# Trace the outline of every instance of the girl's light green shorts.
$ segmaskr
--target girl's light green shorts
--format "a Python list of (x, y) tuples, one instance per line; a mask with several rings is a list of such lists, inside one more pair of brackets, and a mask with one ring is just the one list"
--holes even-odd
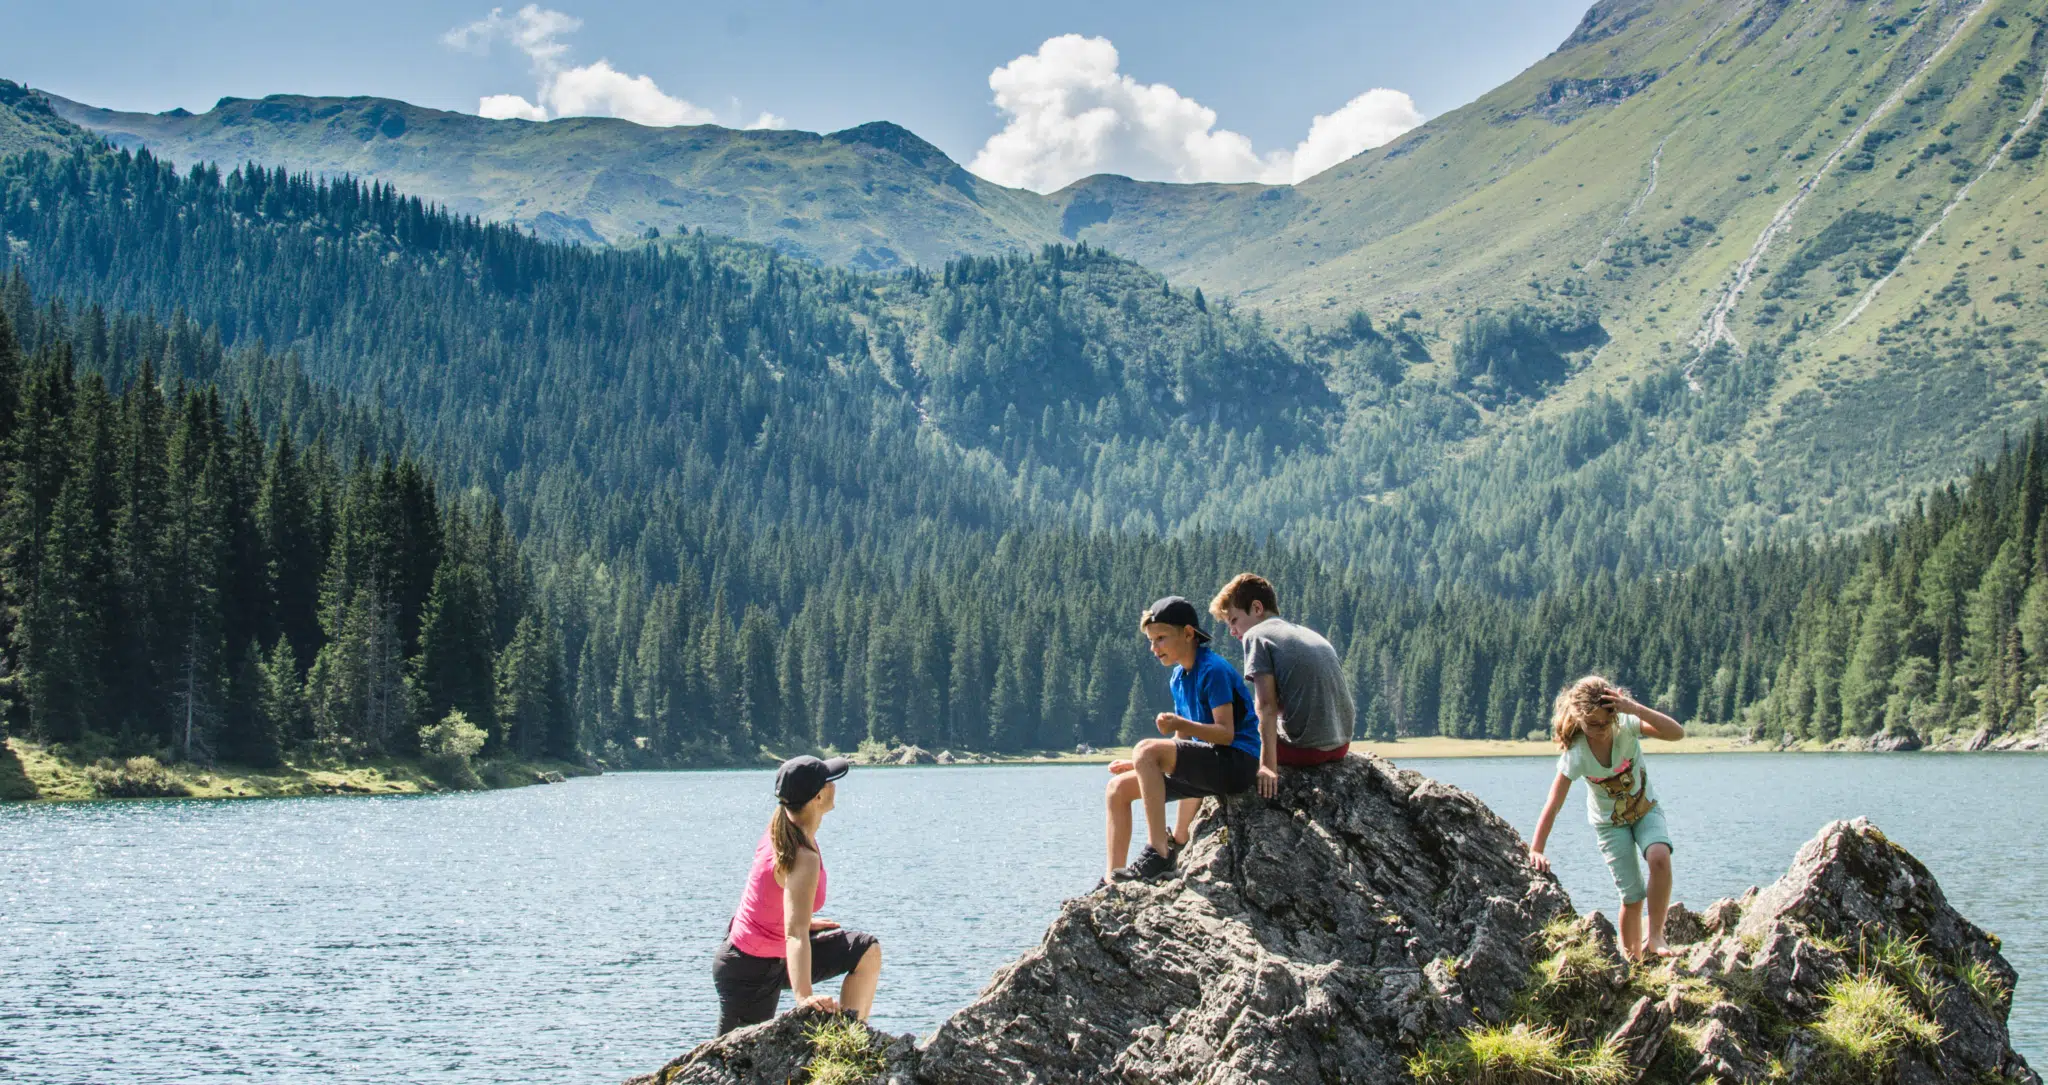
[(1647, 892), (1642, 856), (1656, 843), (1672, 849), (1661, 802), (1631, 826), (1595, 825), (1599, 846), (1624, 905), (1633, 904), (1646, 898)]

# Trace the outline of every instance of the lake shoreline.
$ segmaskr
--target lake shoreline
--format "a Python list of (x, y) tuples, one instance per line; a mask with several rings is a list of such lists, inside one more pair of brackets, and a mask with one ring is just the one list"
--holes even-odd
[[(101, 801), (129, 798), (184, 798), (207, 799), (275, 798), (333, 795), (420, 795), (456, 790), (440, 782), (420, 760), (387, 757), (352, 763), (289, 760), (278, 767), (262, 768), (222, 763), (208, 766), (191, 763), (158, 764), (153, 758), (138, 766), (135, 759), (99, 758), (89, 762), (42, 744), (15, 737), (0, 740), (0, 802), (35, 803)], [(484, 790), (515, 788), (598, 774), (598, 769), (573, 763), (548, 760), (491, 759), (475, 762), (475, 773)]]
[[(157, 766), (147, 774), (172, 786), (127, 786), (118, 763), (105, 757), (89, 763), (46, 745), (11, 737), (0, 741), (0, 802), (76, 802), (139, 798), (275, 798), (346, 795), (380, 796), (430, 794), (463, 789), (443, 785), (420, 759), (385, 757), (362, 762), (292, 762), (273, 768), (183, 763)], [(1951, 740), (1909, 750), (1879, 749), (1862, 740), (1781, 745), (1732, 736), (1710, 735), (1646, 744), (1646, 752), (1662, 755), (1806, 753), (1877, 753), (2048, 752), (2039, 732), (2018, 744), (1997, 748)], [(930, 752), (910, 746), (848, 755), (858, 767), (871, 768), (1102, 765), (1130, 756), (1130, 748), (1009, 754)], [(584, 765), (559, 761), (479, 760), (474, 767), (484, 791), (515, 788), (616, 771), (692, 772), (772, 767), (780, 761), (765, 751), (757, 763), (714, 762), (657, 766)], [(1419, 736), (1390, 741), (1356, 741), (1351, 751), (1376, 755), (1392, 761), (1556, 757), (1558, 749), (1548, 740), (1507, 740)]]
[[(2018, 745), (1997, 748), (1989, 745), (1973, 747), (1961, 741), (1946, 741), (1909, 749), (1887, 749), (1862, 740), (1841, 740), (1831, 743), (1808, 742), (1788, 745), (1754, 741), (1740, 736), (1692, 735), (1676, 742), (1648, 741), (1644, 752), (1658, 754), (1887, 753), (2044, 752), (2037, 735)], [(1558, 749), (1550, 740), (1507, 740), (1419, 736), (1390, 741), (1353, 741), (1351, 751), (1372, 754), (1391, 760), (1511, 757), (1557, 757)], [(1104, 764), (1130, 756), (1130, 747), (1085, 752), (953, 755), (952, 761), (919, 749), (923, 757), (903, 758), (908, 747), (897, 747), (879, 754), (851, 757), (862, 768), (937, 767), (983, 767), (1029, 765)]]

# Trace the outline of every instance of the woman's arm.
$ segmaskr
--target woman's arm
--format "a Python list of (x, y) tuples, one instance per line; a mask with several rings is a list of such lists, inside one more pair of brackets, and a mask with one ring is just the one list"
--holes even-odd
[(817, 853), (808, 849), (799, 849), (784, 882), (785, 961), (791, 988), (798, 1006), (812, 1006), (830, 1012), (837, 1010), (836, 1001), (829, 996), (813, 994), (811, 980), (812, 968), (810, 938), (816, 889), (820, 871), (820, 861)]
[(1553, 781), (1532, 840), (1529, 846), (1529, 858), (1535, 869), (1546, 872), (1550, 870), (1550, 863), (1545, 852), (1547, 841), (1558, 813), (1569, 792), (1572, 782), (1571, 778), (1559, 773)]
[(1673, 718), (1653, 708), (1648, 707), (1629, 699), (1624, 699), (1616, 706), (1616, 710), (1636, 716), (1643, 724), (1642, 730), (1645, 735), (1667, 741), (1676, 741), (1685, 737), (1685, 727)]

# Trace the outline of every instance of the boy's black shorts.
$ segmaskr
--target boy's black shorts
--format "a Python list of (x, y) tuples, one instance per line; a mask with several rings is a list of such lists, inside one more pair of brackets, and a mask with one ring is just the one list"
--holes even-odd
[(1255, 782), (1259, 762), (1257, 757), (1231, 746), (1218, 746), (1182, 739), (1176, 739), (1176, 769), (1165, 777), (1166, 793), (1168, 801), (1235, 794), (1249, 790)]
[[(713, 980), (720, 1002), (719, 1035), (740, 1027), (770, 1020), (775, 1014), (781, 992), (790, 988), (786, 962), (782, 957), (757, 957), (738, 950), (728, 938), (713, 960)], [(877, 940), (872, 934), (841, 928), (812, 933), (810, 937), (812, 983), (816, 983), (851, 972)]]

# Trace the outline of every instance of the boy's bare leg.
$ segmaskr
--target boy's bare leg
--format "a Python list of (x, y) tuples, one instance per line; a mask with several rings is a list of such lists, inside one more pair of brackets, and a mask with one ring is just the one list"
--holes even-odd
[(1669, 955), (1665, 940), (1664, 928), (1672, 891), (1673, 880), (1670, 849), (1665, 844), (1652, 844), (1646, 856), (1648, 868), (1647, 924), (1642, 944), (1642, 953), (1645, 958)]
[(1166, 794), (1164, 778), (1177, 765), (1177, 749), (1171, 741), (1149, 740), (1139, 745), (1136, 758), (1137, 766), (1135, 772), (1144, 803), (1147, 822), (1148, 844), (1162, 856), (1168, 853), (1168, 833), (1165, 814)]
[(1642, 951), (1643, 901), (1622, 904), (1620, 919), (1620, 938), (1622, 954), (1631, 961), (1641, 960)]
[(1112, 777), (1105, 791), (1107, 838), (1107, 871), (1113, 873), (1127, 862), (1132, 826), (1131, 804), (1141, 796), (1136, 772), (1124, 772)]
[(1179, 802), (1177, 823), (1173, 836), (1177, 845), (1184, 846), (1191, 838), (1191, 828), (1201, 806), (1201, 799), (1184, 799)]

